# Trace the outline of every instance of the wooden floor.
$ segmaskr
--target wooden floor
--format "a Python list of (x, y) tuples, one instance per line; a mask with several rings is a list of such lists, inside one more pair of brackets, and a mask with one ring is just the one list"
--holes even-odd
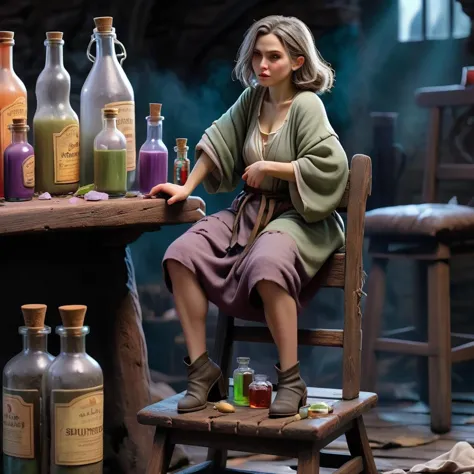
[[(459, 441), (466, 441), (474, 446), (474, 403), (467, 398), (465, 402), (455, 403), (453, 407), (453, 426), (451, 432), (443, 435), (436, 435), (431, 433), (429, 425), (430, 420), (427, 407), (421, 403), (416, 403), (379, 406), (376, 410), (364, 417), (370, 442), (372, 446), (377, 468), (381, 472), (386, 472), (398, 468), (408, 470), (417, 464), (423, 463), (447, 452)], [(243, 471), (279, 474), (296, 472), (296, 459), (285, 459), (264, 455), (248, 455), (244, 453), (230, 452), (227, 466)], [(200, 448), (185, 447), (186, 453), (192, 465), (204, 461), (206, 457), (206, 451)], [(344, 438), (339, 438), (329, 445), (326, 450), (341, 453), (347, 452), (347, 447)], [(322, 474), (331, 472), (331, 469), (321, 469)], [(177, 472), (185, 466), (181, 466), (170, 472)]]

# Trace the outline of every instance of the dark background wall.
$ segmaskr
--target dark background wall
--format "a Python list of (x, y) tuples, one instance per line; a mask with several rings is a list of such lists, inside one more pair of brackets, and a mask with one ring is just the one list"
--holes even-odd
[[(72, 79), (71, 103), (79, 113), (80, 91), (91, 65), (85, 54), (92, 33), (94, 16), (113, 15), (118, 37), (125, 45), (128, 55), (124, 68), (135, 90), (138, 148), (146, 137), (145, 119), (149, 102), (163, 102), (164, 136), (172, 163), (175, 136), (187, 136), (192, 149), (207, 126), (230, 106), (242, 89), (231, 77), (236, 52), (246, 30), (254, 20), (270, 14), (294, 15), (306, 22), (313, 32), (322, 55), (336, 70), (335, 90), (323, 97), (331, 121), (338, 132), (349, 156), (355, 153), (371, 153), (373, 139), (370, 111), (398, 111), (397, 140), (408, 154), (408, 165), (402, 177), (396, 199), (398, 203), (419, 202), (427, 124), (426, 112), (415, 107), (413, 99), (415, 88), (460, 82), (462, 66), (472, 63), (467, 40), (426, 41), (414, 43), (399, 43), (397, 39), (397, 2), (393, 0), (205, 0), (198, 1), (117, 0), (3, 0), (0, 5), (0, 29), (15, 31), (14, 67), (28, 89), (29, 122), (37, 106), (34, 91), (36, 80), (44, 64), (44, 40), (46, 31), (59, 30), (65, 32), (64, 60)], [(151, 367), (172, 378), (174, 388), (180, 388), (184, 372), (179, 360), (184, 353), (179, 327), (172, 309), (172, 301), (162, 284), (161, 259), (168, 244), (185, 230), (185, 226), (177, 226), (155, 234), (144, 235), (132, 248), (141, 295)], [(402, 262), (390, 266), (388, 298), (385, 316), (387, 329), (411, 321), (413, 296), (410, 266)], [(455, 262), (453, 270), (453, 325), (455, 331), (474, 331), (472, 317), (474, 302), (467, 298), (472, 283), (473, 263)], [(301, 353), (304, 374), (312, 384), (339, 385), (340, 353), (333, 349), (303, 349)], [(301, 322), (326, 327), (340, 327), (342, 323), (342, 301), (339, 293), (328, 291), (317, 296), (302, 318)], [(412, 359), (390, 358), (381, 364), (381, 388), (393, 393), (393, 381), (410, 386), (414, 376)], [(254, 366), (270, 374), (276, 355), (273, 347), (238, 346), (237, 353), (251, 355)], [(442, 200), (446, 201), (455, 194), (462, 203), (472, 197), (472, 184), (458, 184), (443, 188)], [(207, 196), (200, 186), (195, 193), (205, 198), (209, 214), (229, 204), (233, 196)], [(455, 390), (469, 389), (464, 366), (456, 366)], [(209, 337), (212, 341), (215, 309), (211, 308)]]

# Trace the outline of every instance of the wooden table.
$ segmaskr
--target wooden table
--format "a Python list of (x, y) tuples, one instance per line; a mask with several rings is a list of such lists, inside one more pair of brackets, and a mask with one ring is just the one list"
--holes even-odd
[(57, 307), (66, 304), (84, 304), (88, 306), (85, 323), (90, 326), (91, 331), (86, 340), (87, 352), (100, 363), (104, 373), (105, 396), (104, 443), (105, 466), (113, 473), (144, 474), (151, 447), (152, 433), (149, 428), (138, 424), (136, 417), (139, 410), (150, 404), (148, 361), (133, 265), (128, 244), (137, 239), (143, 232), (159, 230), (162, 225), (192, 223), (204, 216), (205, 204), (198, 196), (169, 207), (163, 199), (126, 198), (95, 202), (60, 197), (46, 201), (35, 200), (22, 203), (6, 203), (0, 206), (0, 273), (1, 303), (0, 360), (3, 366), (15, 354), (21, 351), (22, 344), (17, 327), (23, 324), (20, 306), (27, 303), (43, 303), (49, 305), (45, 323), (53, 328), (49, 341), (49, 350), (55, 356), (59, 351), (59, 338), (54, 332), (54, 328), (61, 323)]

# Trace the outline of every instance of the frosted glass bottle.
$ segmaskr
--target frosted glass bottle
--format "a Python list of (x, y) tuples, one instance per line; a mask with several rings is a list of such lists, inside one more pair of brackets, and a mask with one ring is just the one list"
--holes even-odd
[[(135, 128), (135, 109), (134, 94), (131, 84), (119, 62), (118, 57), (123, 61), (126, 57), (125, 47), (116, 38), (115, 30), (112, 26), (113, 17), (98, 17), (94, 19), (96, 27), (87, 51), (88, 58), (94, 63), (81, 91), (81, 98), (80, 119), (81, 123), (80, 136), (80, 179), (81, 185), (92, 184), (94, 177), (94, 139), (102, 129), (102, 109), (110, 107), (118, 108), (117, 128), (125, 135), (127, 142), (127, 189), (133, 189), (136, 179), (136, 151)], [(97, 42), (97, 54), (96, 58), (89, 53), (93, 42)], [(122, 47), (123, 52), (117, 56), (115, 49), (115, 43)]]
[(45, 44), (46, 48), (46, 55), (45, 66), (38, 78), (36, 85), (37, 108), (33, 120), (33, 129), (35, 156), (35, 187), (37, 192), (48, 192), (52, 194), (66, 194), (75, 192), (79, 185), (79, 122), (77, 114), (70, 105), (70, 95), (71, 81), (70, 76), (63, 64), (63, 32), (47, 32)]

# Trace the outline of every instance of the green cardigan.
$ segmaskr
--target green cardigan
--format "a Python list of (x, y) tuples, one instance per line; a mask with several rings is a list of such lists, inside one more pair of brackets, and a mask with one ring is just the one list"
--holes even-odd
[[(308, 276), (313, 277), (331, 254), (344, 245), (344, 233), (342, 219), (335, 211), (343, 195), (349, 174), (346, 154), (328, 120), (322, 100), (314, 92), (302, 91), (297, 93), (291, 105), (285, 122), (268, 152), (266, 160), (281, 162), (292, 162), (297, 182), (290, 182), (273, 177), (273, 191), (288, 191), (294, 208), (282, 214), (267, 225), (261, 233), (269, 231), (289, 233), (295, 241)], [(214, 172), (207, 176), (203, 184), (208, 193), (230, 192), (234, 190), (240, 182), (245, 166), (242, 156), (243, 145), (248, 131), (253, 129), (258, 119), (258, 107), (267, 88), (259, 86), (255, 88), (247, 88), (229, 110), (205, 130), (205, 134), (212, 145), (220, 161), (219, 165)], [(203, 151), (197, 146), (196, 151), (196, 160)]]

